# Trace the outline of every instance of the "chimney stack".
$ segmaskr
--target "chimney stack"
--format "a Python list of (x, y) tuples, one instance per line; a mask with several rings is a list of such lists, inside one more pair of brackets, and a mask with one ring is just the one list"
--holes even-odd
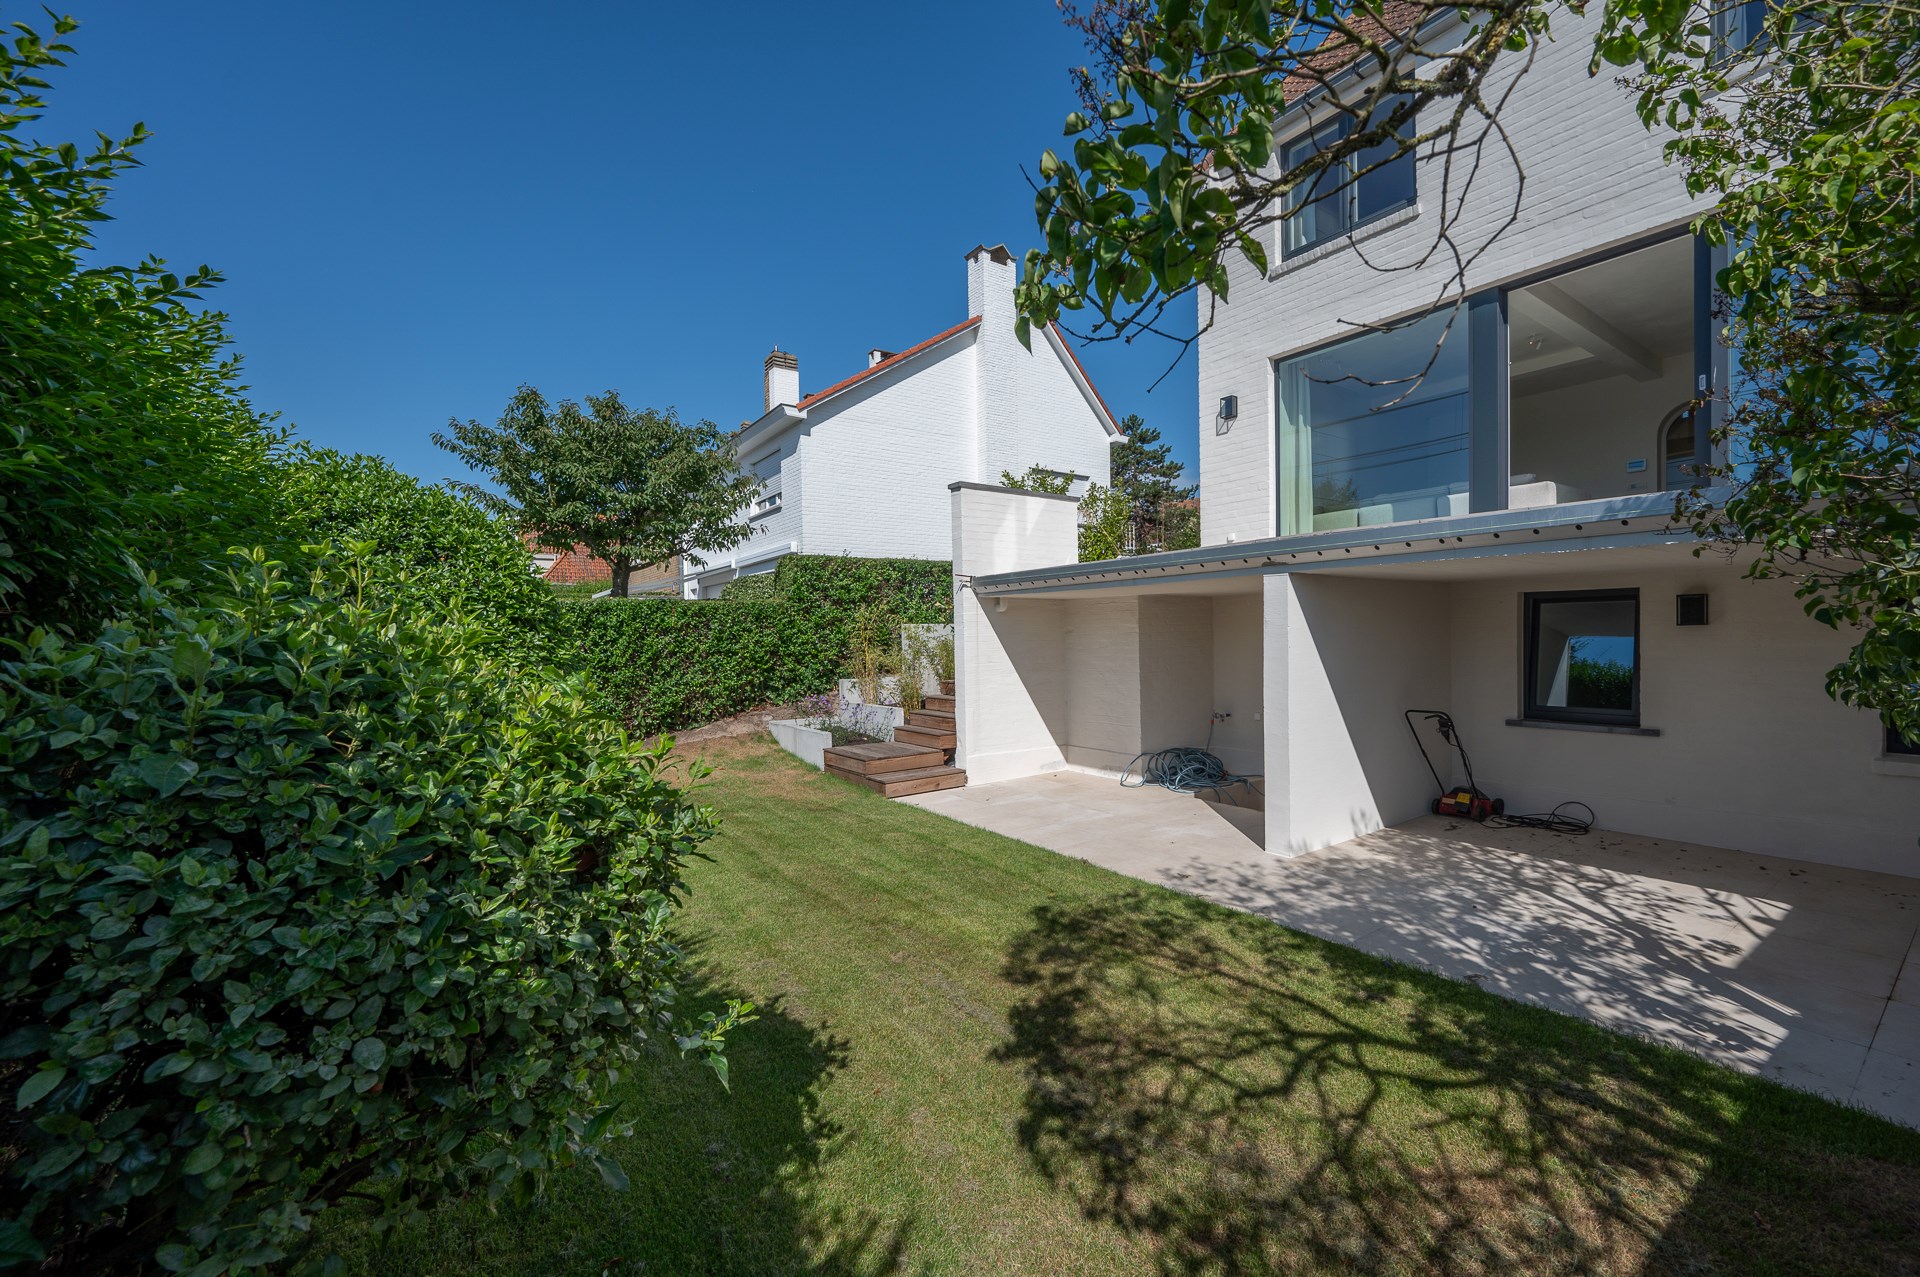
[[(1013, 292), (1016, 274), (1013, 258), (1004, 244), (988, 247), (981, 244), (967, 253), (968, 316), (1004, 322), (1010, 327), (1013, 317)], [(991, 326), (998, 328), (1001, 324), (994, 322)]]
[(886, 359), (890, 358), (896, 353), (879, 348), (873, 348), (868, 351), (869, 368), (876, 366)]
[(783, 352), (776, 346), (766, 358), (764, 364), (764, 387), (765, 409), (769, 411), (777, 406), (798, 404), (800, 397), (797, 357), (789, 352)]

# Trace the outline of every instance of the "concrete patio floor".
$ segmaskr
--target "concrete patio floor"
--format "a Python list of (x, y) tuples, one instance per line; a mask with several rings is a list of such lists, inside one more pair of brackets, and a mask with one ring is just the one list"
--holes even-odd
[(899, 800), (1130, 875), (1261, 915), (1293, 928), (1678, 1047), (1920, 1127), (1920, 880), (1601, 831), (1575, 837), (1428, 817), (1289, 860), (1261, 849), (1262, 815), (1078, 772), (1059, 772)]

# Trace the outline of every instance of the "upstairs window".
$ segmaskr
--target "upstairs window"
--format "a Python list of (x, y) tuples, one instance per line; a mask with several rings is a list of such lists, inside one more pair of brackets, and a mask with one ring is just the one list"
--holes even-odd
[(1696, 414), (1691, 403), (1673, 411), (1662, 428), (1661, 441), (1664, 487), (1667, 491), (1682, 492), (1693, 486), (1697, 472)]
[(1711, 19), (1713, 58), (1715, 62), (1726, 62), (1742, 55), (1756, 56), (1766, 49), (1765, 21), (1768, 7), (1765, 0), (1720, 0), (1713, 10)]
[[(1326, 168), (1287, 196), (1282, 225), (1283, 256), (1289, 256), (1349, 234), (1371, 221), (1416, 203), (1415, 156), (1411, 150), (1395, 155), (1400, 143), (1390, 138)], [(1343, 116), (1310, 130), (1281, 147), (1281, 158), (1286, 170), (1295, 169), (1354, 133), (1359, 125), (1352, 117)], [(1396, 96), (1381, 105), (1381, 118), (1390, 115), (1406, 98)]]
[(775, 452), (754, 462), (750, 468), (750, 474), (760, 483), (760, 491), (752, 505), (753, 517), (768, 514), (781, 509), (781, 455)]

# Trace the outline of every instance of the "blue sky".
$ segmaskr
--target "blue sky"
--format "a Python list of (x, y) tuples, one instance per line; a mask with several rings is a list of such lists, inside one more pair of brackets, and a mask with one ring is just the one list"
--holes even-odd
[[(804, 390), (857, 371), (871, 346), (899, 349), (965, 318), (964, 250), (1005, 241), (1019, 255), (1037, 236), (1026, 178), (1074, 102), (1067, 70), (1085, 57), (1051, 0), (996, 0), (955, 5), (876, 4), (679, 6), (623, 4), (236, 3), (99, 0), (77, 10), (76, 55), (56, 77), (42, 137), (80, 139), (146, 121), (145, 167), (123, 179), (99, 244), (114, 261), (156, 253), (177, 268), (210, 263), (229, 277), (211, 297), (229, 315), (255, 401), (325, 446), (379, 453), (421, 478), (439, 479), (459, 469), (428, 437), (452, 416), (494, 419), (522, 381), (562, 398), (617, 388), (630, 401), (732, 425), (759, 412), (762, 356), (776, 343), (799, 354)], [(1102, 343), (1080, 353), (1116, 413), (1141, 412), (1194, 465), (1197, 392), (1191, 359), (1149, 395), (1174, 351), (1149, 337), (1136, 347)]]

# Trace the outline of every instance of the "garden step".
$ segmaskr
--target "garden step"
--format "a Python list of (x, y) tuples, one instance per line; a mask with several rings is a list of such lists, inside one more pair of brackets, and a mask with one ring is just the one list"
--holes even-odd
[(945, 760), (942, 750), (924, 745), (898, 741), (859, 743), (827, 748), (824, 752), (826, 767), (862, 777), (943, 765)]
[(955, 708), (955, 697), (950, 695), (926, 695), (924, 699), (924, 708), (929, 711), (938, 711), (951, 713)]
[(894, 743), (942, 751), (954, 748), (958, 739), (951, 726), (943, 727), (903, 726), (894, 728)]
[(955, 712), (927, 709), (910, 712), (906, 720), (908, 725), (950, 731), (954, 730), (956, 721)]
[(878, 775), (859, 775), (837, 769), (829, 762), (828, 773), (867, 787), (887, 798), (896, 798), (908, 795), (962, 787), (966, 784), (966, 775), (963, 770), (949, 766), (929, 766)]

